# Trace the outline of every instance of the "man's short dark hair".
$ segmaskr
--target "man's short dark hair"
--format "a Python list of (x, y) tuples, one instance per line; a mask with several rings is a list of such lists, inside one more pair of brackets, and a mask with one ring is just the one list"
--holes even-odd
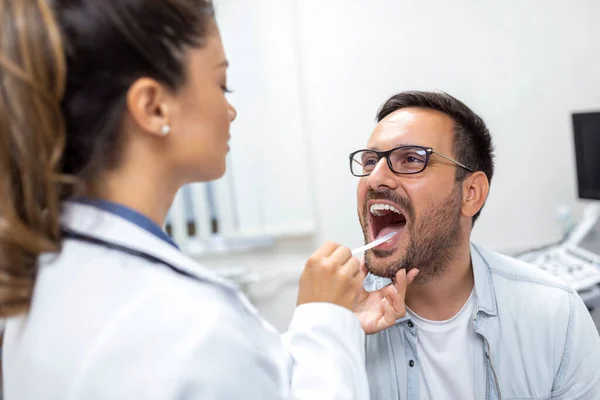
[[(406, 91), (393, 96), (386, 101), (377, 114), (377, 123), (388, 115), (400, 109), (412, 107), (434, 110), (442, 113), (453, 119), (455, 123), (454, 133), (453, 154), (455, 159), (473, 170), (484, 172), (491, 184), (494, 168), (494, 159), (492, 139), (489, 131), (483, 119), (476, 114), (462, 102), (449, 94), (441, 92)], [(457, 168), (456, 181), (461, 182), (469, 175), (468, 171), (462, 168)], [(473, 225), (480, 214), (481, 210), (473, 218)]]

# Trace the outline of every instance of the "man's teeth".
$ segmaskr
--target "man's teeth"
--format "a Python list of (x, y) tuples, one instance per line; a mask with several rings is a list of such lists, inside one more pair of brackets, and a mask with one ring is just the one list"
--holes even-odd
[(388, 210), (394, 212), (398, 214), (402, 214), (399, 210), (392, 205), (386, 204), (375, 203), (370, 206), (370, 212), (375, 216), (380, 216), (385, 214), (381, 211)]

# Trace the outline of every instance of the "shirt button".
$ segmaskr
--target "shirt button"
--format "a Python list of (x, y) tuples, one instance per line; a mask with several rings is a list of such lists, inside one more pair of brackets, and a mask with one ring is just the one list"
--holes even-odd
[(411, 368), (414, 367), (415, 364), (413, 360), (410, 360), (409, 363), (409, 365)]
[(412, 321), (408, 321), (407, 325), (408, 325), (409, 328), (413, 328), (414, 326), (413, 322)]

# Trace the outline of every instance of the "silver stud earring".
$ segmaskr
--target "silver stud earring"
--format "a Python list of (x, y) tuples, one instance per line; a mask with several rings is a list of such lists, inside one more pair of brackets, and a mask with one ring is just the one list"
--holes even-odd
[(167, 136), (171, 131), (171, 129), (170, 125), (166, 124), (163, 124), (161, 128), (161, 133), (163, 136)]

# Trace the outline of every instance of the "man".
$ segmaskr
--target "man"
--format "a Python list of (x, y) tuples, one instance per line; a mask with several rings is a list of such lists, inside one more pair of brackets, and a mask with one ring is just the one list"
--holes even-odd
[[(368, 333), (385, 324), (391, 328), (367, 337), (366, 360), (372, 399), (444, 400), (497, 399), (600, 399), (600, 337), (586, 308), (577, 293), (552, 276), (530, 265), (470, 244), (471, 231), (487, 198), (494, 167), (491, 137), (482, 119), (460, 101), (445, 93), (405, 92), (389, 98), (377, 115), (378, 122), (365, 149), (353, 153), (350, 158), (351, 172), (358, 177), (358, 212), (366, 243), (391, 232), (398, 232), (391, 240), (365, 253), (365, 267), (370, 273), (365, 282), (366, 292), (356, 312)], [(405, 300), (399, 294), (394, 298), (391, 280), (404, 275), (415, 281), (408, 287)]]

